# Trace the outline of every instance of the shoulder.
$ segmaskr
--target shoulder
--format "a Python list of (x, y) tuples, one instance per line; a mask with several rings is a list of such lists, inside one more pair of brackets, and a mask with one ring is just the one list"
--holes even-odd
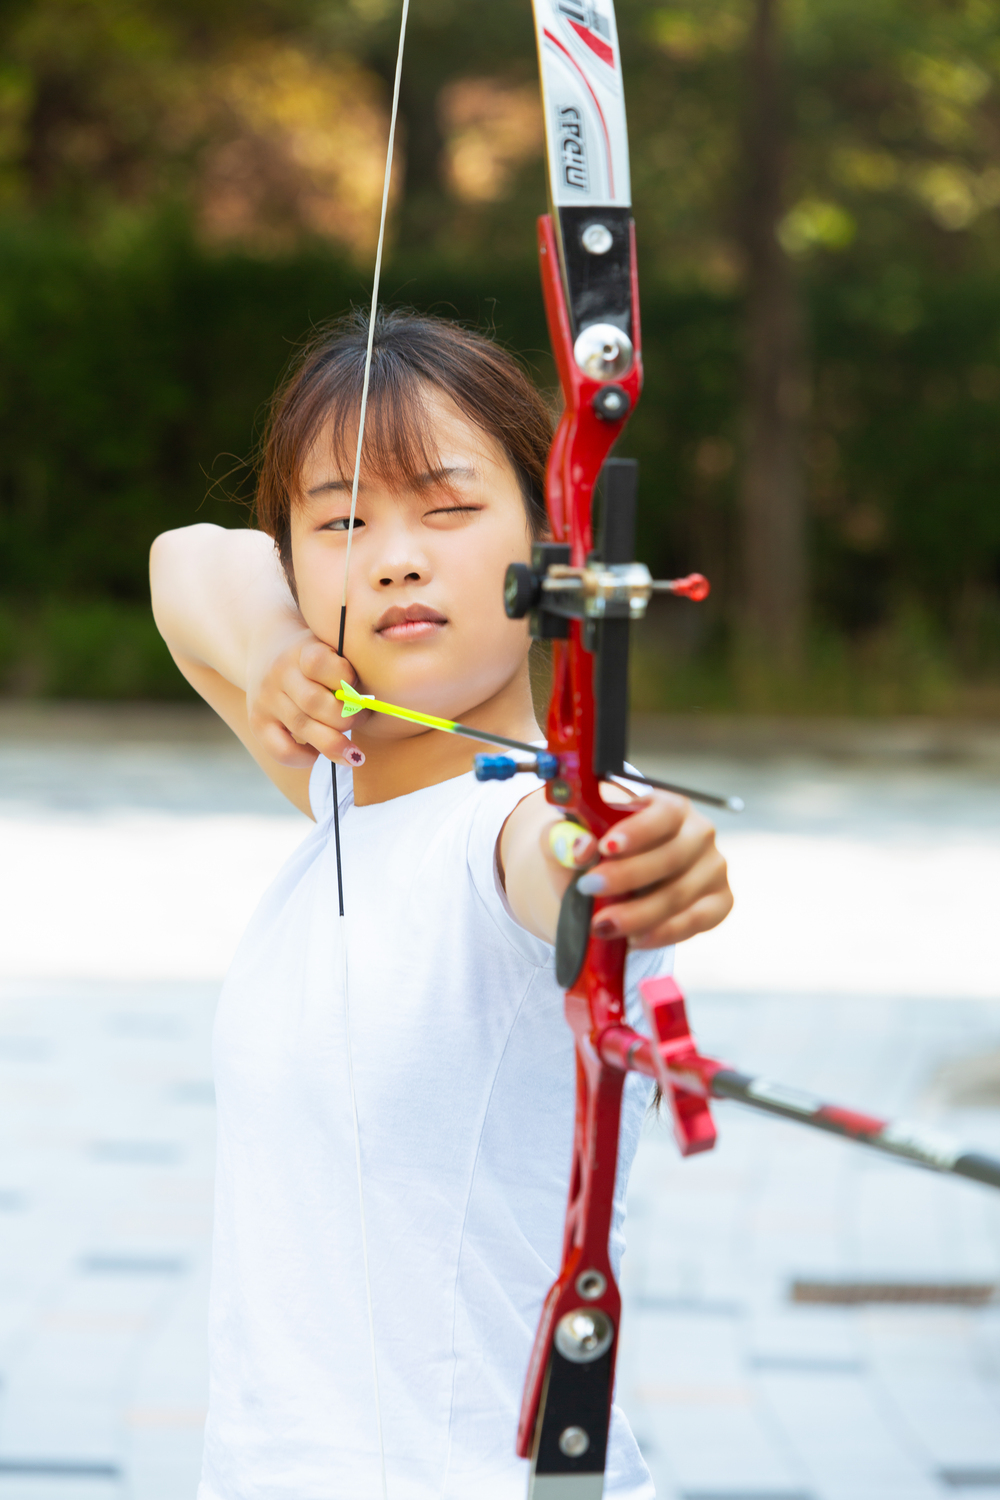
[(480, 789), (469, 824), (468, 861), (470, 874), (483, 907), (506, 940), (533, 964), (542, 967), (553, 963), (553, 946), (528, 931), (514, 915), (505, 889), (500, 860), (500, 840), (506, 825), (526, 803), (536, 801), (542, 784), (536, 777), (524, 774), (502, 783), (488, 783)]

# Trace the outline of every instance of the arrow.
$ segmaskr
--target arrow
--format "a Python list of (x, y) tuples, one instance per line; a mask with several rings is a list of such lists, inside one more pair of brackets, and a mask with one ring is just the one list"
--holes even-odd
[[(487, 732), (458, 722), (378, 700), (372, 695), (362, 694), (342, 679), (341, 687), (332, 694), (341, 704), (343, 717), (347, 718), (366, 710), (379, 713), (436, 730), (526, 753), (532, 757), (531, 764), (519, 764), (506, 757), (477, 756), (476, 775), (479, 780), (507, 779), (519, 772), (530, 772), (549, 782), (560, 775), (560, 757), (529, 743)], [(670, 792), (704, 804), (734, 812), (743, 811), (744, 803), (739, 797), (718, 795), (687, 788), (629, 771), (615, 776), (613, 780), (623, 780)]]

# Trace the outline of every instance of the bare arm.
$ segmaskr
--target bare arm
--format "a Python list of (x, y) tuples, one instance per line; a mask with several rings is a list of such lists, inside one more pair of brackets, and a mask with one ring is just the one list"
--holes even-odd
[(669, 946), (717, 926), (733, 907), (725, 860), (715, 846), (715, 828), (682, 798), (660, 791), (632, 801), (633, 812), (612, 827), (599, 844), (582, 829), (568, 850), (561, 839), (562, 863), (553, 848), (552, 834), (564, 817), (538, 790), (525, 798), (508, 818), (499, 841), (500, 863), (508, 901), (517, 920), (529, 931), (549, 942), (554, 942), (561, 900), (575, 869), (587, 868), (580, 887), (585, 893), (610, 899), (595, 915), (593, 931), (603, 937), (625, 936), (636, 949)]
[[(350, 747), (345, 737), (327, 724), (313, 724), (307, 709), (289, 699), (283, 727), (271, 714), (256, 719), (252, 706), (261, 691), (263, 678), (278, 673), (282, 682), (268, 684), (272, 694), (291, 695), (329, 713), (320, 679), (334, 654), (311, 634), (300, 616), (283, 575), (271, 538), (259, 531), (232, 530), (201, 524), (161, 534), (151, 548), (150, 575), (155, 622), (182, 674), (236, 734), (275, 785), (299, 809), (311, 816), (308, 798), (309, 773), (319, 751), (339, 759)], [(352, 675), (337, 658), (337, 678)]]

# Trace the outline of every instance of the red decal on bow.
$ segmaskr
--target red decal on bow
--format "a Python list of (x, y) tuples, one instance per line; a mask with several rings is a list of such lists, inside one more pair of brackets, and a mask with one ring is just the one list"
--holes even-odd
[(607, 66), (614, 66), (614, 54), (612, 48), (592, 30), (570, 19), (569, 25), (578, 36)]

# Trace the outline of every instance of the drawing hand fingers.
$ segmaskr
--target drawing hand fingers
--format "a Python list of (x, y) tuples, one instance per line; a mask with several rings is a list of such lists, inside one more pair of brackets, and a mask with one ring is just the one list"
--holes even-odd
[(310, 766), (318, 753), (352, 768), (364, 763), (364, 756), (338, 728), (322, 719), (313, 717), (287, 694), (282, 694), (270, 713), (255, 709), (251, 714), (251, 727), (256, 737), (268, 753), (281, 764), (292, 767)]
[(303, 646), (299, 654), (299, 664), (305, 677), (331, 692), (340, 687), (343, 680), (355, 687), (358, 677), (348, 660), (340, 655), (324, 642), (312, 636)]
[(284, 766), (291, 768), (305, 768), (311, 765), (316, 757), (316, 752), (304, 743), (297, 740), (281, 720), (258, 706), (254, 706), (249, 713), (249, 726), (255, 738), (269, 758)]

